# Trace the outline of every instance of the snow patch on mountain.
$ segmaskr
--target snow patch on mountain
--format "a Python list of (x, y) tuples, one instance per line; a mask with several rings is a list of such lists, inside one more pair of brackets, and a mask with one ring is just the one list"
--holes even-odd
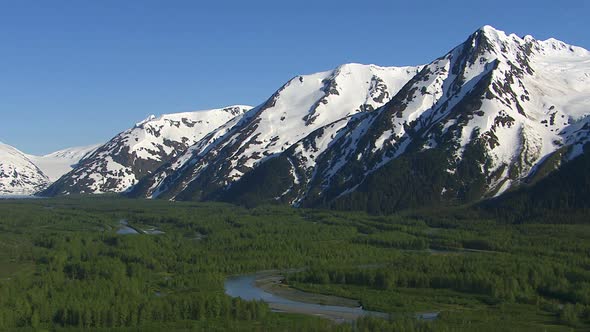
[(0, 142), (0, 195), (30, 195), (43, 188), (50, 182), (49, 178), (23, 153), (15, 148)]
[(531, 175), (535, 165), (564, 145), (572, 145), (571, 159), (580, 153), (589, 131), (588, 119), (590, 100), (590, 52), (553, 39), (538, 41), (529, 36), (523, 39), (513, 34), (508, 35), (489, 26), (485, 26), (474, 33), (463, 43), (444, 56), (423, 67), (390, 102), (370, 114), (349, 123), (331, 143), (315, 175), (316, 192), (334, 191), (334, 186), (337, 182), (343, 193), (350, 192), (367, 176), (410, 150), (415, 151), (436, 148), (443, 143), (451, 151), (449, 174), (455, 174), (455, 168), (463, 158), (466, 147), (477, 141), (483, 142), (489, 163), (478, 165), (488, 178), (489, 192), (498, 194)]
[(27, 155), (27, 158), (33, 162), (49, 179), (52, 183), (71, 170), (79, 163), (79, 161), (92, 154), (102, 144), (98, 144), (94, 145), (79, 147), (74, 147), (61, 150), (41, 156), (31, 155)]
[(60, 179), (42, 194), (55, 195), (73, 193), (96, 193), (119, 192), (125, 191), (143, 177), (149, 174), (166, 161), (178, 155), (215, 129), (237, 116), (241, 115), (252, 107), (241, 105), (235, 105), (224, 108), (200, 111), (169, 114), (162, 115), (157, 117), (153, 115), (138, 123), (133, 127), (119, 134), (100, 147), (76, 166), (74, 170)]
[[(166, 169), (162, 169), (150, 179), (146, 180), (151, 183), (146, 193), (146, 197), (154, 197), (171, 190), (178, 193), (188, 188), (190, 183), (210, 167), (217, 168), (214, 179), (209, 181), (225, 186), (240, 179), (246, 172), (273, 155), (282, 153), (317, 129), (338, 121), (340, 128), (346, 123), (339, 121), (360, 113), (371, 112), (389, 101), (405, 83), (419, 71), (421, 67), (383, 67), (353, 63), (340, 66), (334, 70), (307, 75), (297, 76), (286, 83), (265, 102), (249, 112), (232, 127), (226, 126), (209, 135), (189, 149)], [(319, 155), (327, 146), (332, 135), (332, 132), (306, 156), (310, 168), (313, 164), (313, 154)]]

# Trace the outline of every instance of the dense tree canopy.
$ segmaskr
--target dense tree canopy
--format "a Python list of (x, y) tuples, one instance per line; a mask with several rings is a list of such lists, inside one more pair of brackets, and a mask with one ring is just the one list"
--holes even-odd
[[(519, 330), (560, 329), (565, 326), (582, 329), (590, 328), (590, 225), (509, 224), (476, 218), (477, 214), (463, 211), (439, 210), (437, 214), (426, 211), (381, 217), (359, 213), (296, 209), (274, 206), (246, 209), (224, 204), (132, 200), (106, 197), (0, 201), (0, 330), (19, 328), (125, 329), (268, 330), (406, 330), (425, 331), (514, 329)], [(271, 312), (265, 303), (231, 298), (224, 293), (223, 284), (227, 276), (263, 270), (297, 268), (298, 272), (286, 275), (286, 283), (303, 290), (359, 299), (365, 308), (393, 314), (390, 320), (363, 317), (352, 324), (337, 324), (317, 317)], [(116, 234), (123, 219), (142, 234), (126, 235)], [(415, 319), (418, 312), (439, 312), (439, 318), (431, 323)], [(155, 228), (164, 234), (150, 233)]]

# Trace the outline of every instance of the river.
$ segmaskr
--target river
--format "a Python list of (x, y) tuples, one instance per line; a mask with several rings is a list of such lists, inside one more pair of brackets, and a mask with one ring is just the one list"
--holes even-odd
[[(362, 316), (370, 316), (384, 318), (389, 318), (388, 314), (380, 312), (366, 310), (359, 306), (355, 307), (351, 306), (329, 305), (304, 302), (286, 298), (280, 295), (276, 292), (272, 293), (261, 288), (259, 281), (271, 278), (280, 279), (279, 275), (266, 272), (227, 278), (225, 285), (225, 293), (232, 297), (239, 297), (245, 300), (257, 300), (267, 302), (272, 311), (279, 312), (298, 313), (312, 315), (329, 319), (339, 323), (346, 322), (350, 322)], [(428, 320), (436, 319), (438, 313), (433, 312), (418, 314), (417, 317), (421, 319)], [(310, 298), (316, 298), (323, 295), (312, 294), (294, 290), (299, 296), (306, 295)], [(346, 303), (357, 302), (352, 300), (340, 298), (332, 296), (323, 296), (335, 300), (340, 300)]]

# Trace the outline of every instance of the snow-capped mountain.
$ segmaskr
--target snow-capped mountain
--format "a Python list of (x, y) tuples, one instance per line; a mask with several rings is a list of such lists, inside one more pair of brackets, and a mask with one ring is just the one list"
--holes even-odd
[(0, 195), (29, 195), (46, 187), (50, 180), (26, 155), (15, 148), (0, 142)]
[(60, 177), (71, 170), (86, 156), (93, 152), (99, 145), (69, 148), (51, 153), (43, 156), (39, 156), (26, 154), (8, 145), (0, 143), (0, 195), (31, 195), (45, 188)]
[(268, 158), (281, 153), (319, 128), (329, 125), (342, 128), (353, 114), (368, 113), (388, 102), (410, 78), (419, 71), (421, 67), (380, 67), (372, 65), (347, 64), (330, 71), (294, 77), (273, 94), (267, 101), (248, 112), (242, 119), (226, 125), (211, 133), (172, 162), (141, 181), (133, 190), (132, 195), (152, 197), (174, 197), (192, 199), (204, 198), (218, 190), (237, 180)]
[[(474, 33), (465, 42), (425, 67), (384, 107), (373, 113), (358, 119), (341, 132), (328, 151), (324, 154), (309, 187), (293, 198), (306, 204), (332, 201), (353, 191), (368, 193), (381, 182), (399, 178), (377, 196), (387, 196), (390, 204), (407, 196), (416, 185), (427, 189), (413, 192), (418, 202), (424, 199), (424, 193), (428, 191), (429, 200), (469, 201), (500, 194), (531, 176), (553, 153), (564, 154), (557, 160), (569, 160), (579, 154), (589, 139), (590, 89), (590, 51), (552, 39), (539, 41), (530, 36), (522, 38), (485, 26)], [(369, 195), (351, 193), (344, 200), (348, 204), (362, 196), (369, 200)], [(437, 162), (432, 165), (421, 165), (419, 158)], [(408, 162), (410, 166), (402, 172), (402, 162)], [(407, 187), (405, 191), (398, 191), (402, 187)]]
[(48, 178), (52, 183), (65, 174), (72, 170), (80, 161), (100, 147), (103, 144), (97, 144), (95, 145), (68, 148), (48, 154), (42, 156), (26, 155), (28, 159), (36, 165)]
[(293, 77), (262, 104), (253, 108), (239, 106), (202, 112), (173, 114), (147, 119), (101, 146), (42, 194), (121, 192), (137, 197), (195, 200), (219, 199), (249, 204), (264, 201), (278, 201), (298, 206), (328, 206), (386, 212), (408, 207), (444, 203), (461, 203), (499, 195), (523, 183), (534, 182), (588, 150), (590, 135), (590, 51), (553, 39), (537, 40), (530, 36), (520, 37), (485, 26), (468, 37), (466, 41), (427, 65), (412, 67), (380, 67), (373, 65), (347, 64), (330, 71)]
[(141, 181), (132, 191), (131, 195), (183, 199), (224, 199), (233, 201), (276, 200), (302, 206), (337, 205), (366, 209), (371, 204), (392, 209), (444, 201), (463, 202), (501, 194), (512, 187), (550, 170), (580, 154), (590, 136), (590, 52), (553, 39), (542, 41), (529, 36), (520, 37), (485, 26), (474, 33), (463, 43), (426, 66), (402, 68), (385, 68), (352, 64), (342, 66), (333, 71), (296, 77), (283, 86), (267, 101), (246, 114), (242, 119), (211, 133), (177, 158)]
[(117, 135), (105, 144), (99, 147), (91, 154), (81, 162), (70, 172), (62, 177), (39, 195), (60, 195), (74, 193), (94, 193), (121, 192), (133, 185), (141, 178), (149, 174), (167, 160), (181, 153), (213, 130), (235, 117), (240, 116), (251, 107), (237, 105), (219, 109), (171, 114), (166, 114), (158, 117), (152, 116), (138, 123), (133, 127)]

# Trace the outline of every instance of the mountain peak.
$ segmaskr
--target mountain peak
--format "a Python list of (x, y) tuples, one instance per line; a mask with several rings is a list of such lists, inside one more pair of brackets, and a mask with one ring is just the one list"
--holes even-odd
[(485, 25), (477, 29), (475, 33), (479, 33), (484, 35), (491, 39), (504, 39), (508, 36), (505, 31), (497, 29), (494, 27), (490, 25)]
[(481, 27), (476, 31), (481, 31), (485, 33), (496, 33), (501, 31), (497, 29), (490, 25), (485, 25)]
[(141, 121), (135, 124), (135, 127), (140, 127), (146, 123), (147, 123), (156, 119), (156, 115), (152, 114), (148, 116), (148, 117)]
[(512, 33), (509, 37), (504, 31), (497, 29), (490, 25), (485, 25), (476, 30), (476, 32), (471, 36), (477, 37), (475, 38), (484, 36), (489, 42), (494, 43), (500, 43), (510, 37), (518, 37)]
[(472, 40), (477, 41), (481, 41), (482, 38), (485, 38), (488, 44), (505, 45), (508, 43), (525, 44), (532, 44), (540, 49), (544, 49), (549, 52), (561, 52), (572, 53), (581, 56), (587, 56), (589, 52), (585, 49), (581, 47), (575, 46), (554, 38), (549, 38), (545, 40), (536, 39), (535, 37), (529, 34), (522, 37), (512, 33), (508, 34), (501, 30), (497, 29), (490, 25), (484, 25), (475, 31), (471, 36)]

